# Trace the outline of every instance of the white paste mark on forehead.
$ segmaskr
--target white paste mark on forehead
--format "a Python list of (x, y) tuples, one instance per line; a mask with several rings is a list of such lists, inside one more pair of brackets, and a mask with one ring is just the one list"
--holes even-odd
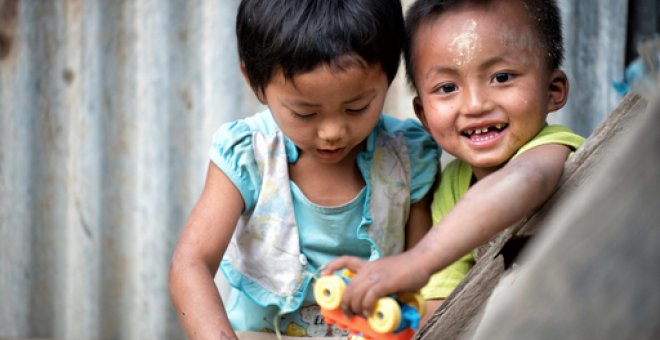
[(449, 46), (449, 50), (454, 54), (454, 62), (458, 67), (471, 61), (474, 56), (478, 40), (478, 36), (476, 33), (476, 29), (477, 25), (476, 21), (471, 19), (464, 24), (462, 32), (453, 38)]

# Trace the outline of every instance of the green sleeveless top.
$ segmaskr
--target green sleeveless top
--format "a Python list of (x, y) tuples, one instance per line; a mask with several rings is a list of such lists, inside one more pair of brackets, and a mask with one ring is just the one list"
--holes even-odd
[[(435, 191), (431, 208), (434, 226), (450, 211), (469, 188), (472, 178), (472, 167), (462, 160), (456, 159), (449, 163), (442, 172), (442, 178), (439, 186)], [(427, 284), (420, 292), (425, 299), (444, 299), (451, 293), (475, 263), (474, 252), (470, 252), (446, 268), (433, 275)], [(584, 142), (584, 138), (576, 134), (567, 127), (560, 125), (547, 125), (542, 131), (514, 154), (513, 159), (519, 155), (535, 147), (550, 144), (561, 144), (567, 146), (574, 151)]]

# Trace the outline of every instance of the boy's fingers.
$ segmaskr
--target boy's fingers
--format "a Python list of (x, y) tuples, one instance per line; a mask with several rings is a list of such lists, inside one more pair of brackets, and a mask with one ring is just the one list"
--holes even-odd
[(365, 293), (364, 298), (362, 303), (363, 313), (366, 317), (368, 317), (374, 309), (377, 301), (380, 297), (380, 293), (379, 295), (374, 289), (370, 289)]
[(342, 297), (341, 308), (347, 315), (359, 314), (362, 311), (359, 309), (360, 301), (363, 296), (363, 290), (362, 286), (363, 280), (362, 276), (359, 271), (351, 280), (347, 286)]
[(338, 270), (343, 269), (348, 269), (354, 272), (359, 272), (360, 268), (364, 265), (365, 261), (357, 257), (347, 256), (342, 256), (328, 263), (322, 272), (323, 275), (327, 274), (331, 274)]
[(355, 285), (349, 284), (346, 289), (342, 298), (341, 307), (345, 314), (350, 316), (359, 313), (359, 311), (356, 305), (360, 296), (359, 293), (355, 293)]
[(367, 315), (372, 311), (378, 297), (379, 286), (383, 284), (367, 269), (364, 269), (361, 273), (358, 273), (347, 289), (349, 290), (345, 296), (347, 298), (350, 311), (354, 313), (354, 314)]
[(365, 291), (366, 291), (363, 279), (358, 279), (352, 281), (347, 288), (344, 296), (347, 308), (351, 313), (361, 315), (363, 314), (362, 301), (364, 298)]

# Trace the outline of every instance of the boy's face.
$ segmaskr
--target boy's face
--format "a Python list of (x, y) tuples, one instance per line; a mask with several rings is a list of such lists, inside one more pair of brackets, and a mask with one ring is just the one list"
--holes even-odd
[(543, 128), (547, 113), (559, 109), (565, 102), (569, 84), (562, 71), (549, 72), (545, 55), (546, 50), (535, 33), (526, 10), (520, 1), (494, 1), (487, 5), (467, 5), (448, 11), (420, 26), (414, 41), (414, 77), (418, 93), (413, 103), (418, 117), (444, 150), (472, 165), (475, 176), (481, 178), (504, 165), (518, 149), (529, 141)]
[(352, 151), (361, 144), (377, 124), (383, 107), (388, 85), (387, 77), (379, 65), (373, 66), (354, 63), (342, 69), (325, 65), (318, 67), (312, 71), (294, 76), (292, 80), (285, 79), (282, 72), (278, 72), (266, 87), (264, 99), (281, 129), (300, 149), (300, 157), (313, 157), (316, 161), (326, 164), (336, 164), (356, 153)]

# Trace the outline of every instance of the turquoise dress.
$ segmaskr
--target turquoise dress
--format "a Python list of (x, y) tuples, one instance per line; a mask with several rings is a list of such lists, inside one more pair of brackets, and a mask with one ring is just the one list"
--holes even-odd
[(383, 115), (373, 132), (367, 137), (366, 150), (358, 155), (357, 162), (366, 184), (365, 188), (349, 203), (333, 207), (319, 206), (309, 201), (298, 187), (288, 178), (288, 164), (297, 161), (298, 149), (280, 130), (268, 110), (247, 118), (223, 125), (216, 133), (209, 154), (213, 163), (223, 171), (239, 190), (245, 203), (245, 208), (220, 267), (233, 288), (225, 301), (225, 308), (235, 331), (273, 331), (277, 328), (282, 334), (314, 336), (339, 335), (338, 331), (324, 323), (313, 298), (310, 287), (314, 276), (323, 265), (340, 255), (352, 255), (367, 259), (374, 259), (403, 251), (405, 226), (410, 206), (425, 196), (432, 187), (437, 173), (440, 150), (418, 122), (411, 120), (403, 121)]

